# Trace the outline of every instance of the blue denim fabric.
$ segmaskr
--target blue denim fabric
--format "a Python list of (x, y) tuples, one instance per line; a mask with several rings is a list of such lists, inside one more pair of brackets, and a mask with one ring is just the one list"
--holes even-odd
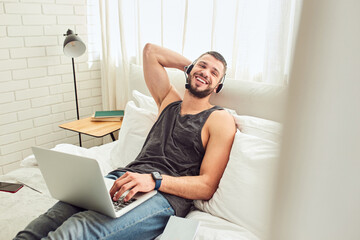
[[(153, 239), (162, 233), (167, 223), (170, 216), (174, 215), (174, 211), (168, 201), (159, 192), (156, 195), (131, 211), (120, 217), (114, 219), (94, 211), (82, 209), (63, 202), (58, 202), (44, 214), (40, 216), (29, 224), (23, 231), (19, 232), (15, 239), (88, 239), (139, 239), (143, 240), (148, 239)], [(117, 178), (117, 176), (106, 176), (110, 178)]]

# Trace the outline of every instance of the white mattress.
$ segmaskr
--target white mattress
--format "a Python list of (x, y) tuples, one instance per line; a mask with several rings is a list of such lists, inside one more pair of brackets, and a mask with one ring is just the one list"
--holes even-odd
[[(33, 156), (29, 156), (21, 164), (27, 166), (13, 171), (5, 175), (0, 175), (0, 181), (15, 182), (21, 182), (43, 192), (41, 194), (25, 186), (14, 194), (5, 192), (0, 192), (0, 240), (12, 239), (18, 231), (22, 230), (29, 222), (38, 216), (43, 213), (57, 202), (57, 200), (53, 199), (48, 191), (44, 180), (38, 167), (34, 166), (36, 162)], [(101, 170), (104, 175), (113, 169), (106, 160), (110, 158), (110, 150), (114, 143), (110, 143), (101, 146), (88, 149), (69, 144), (59, 144), (54, 149), (64, 152), (90, 157), (96, 158), (100, 164)]]
[[(19, 181), (28, 185), (42, 192), (41, 194), (25, 186), (16, 193), (13, 194), (4, 192), (0, 192), (0, 239), (4, 240), (13, 238), (17, 232), (21, 230), (32, 220), (47, 210), (57, 201), (50, 196), (43, 178), (39, 169), (34, 164), (36, 163), (34, 158), (30, 156), (22, 163), (28, 166), (20, 168), (5, 175), (0, 176), (0, 181), (16, 182)], [(187, 217), (200, 220), (201, 224), (196, 239), (199, 240), (220, 240), (224, 239), (255, 240), (259, 240), (251, 232), (242, 227), (222, 219), (200, 211), (193, 211)], [(112, 143), (97, 147), (87, 149), (68, 144), (61, 144), (55, 147), (57, 150), (74, 154), (91, 157), (92, 156), (98, 160), (102, 169), (104, 176), (107, 172), (112, 170), (110, 165), (105, 160), (109, 158), (110, 150), (114, 144)]]

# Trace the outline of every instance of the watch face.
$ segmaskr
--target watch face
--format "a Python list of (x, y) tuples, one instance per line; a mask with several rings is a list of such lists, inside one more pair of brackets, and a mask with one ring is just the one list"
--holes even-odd
[(161, 174), (158, 172), (152, 172), (152, 175), (155, 180), (161, 180), (162, 178)]

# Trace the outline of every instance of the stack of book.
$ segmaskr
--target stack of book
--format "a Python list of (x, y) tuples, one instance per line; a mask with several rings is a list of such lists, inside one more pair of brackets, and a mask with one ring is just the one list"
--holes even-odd
[(92, 117), (91, 116), (91, 121), (122, 121), (122, 120), (124, 116), (124, 110), (113, 110), (111, 111), (96, 111)]

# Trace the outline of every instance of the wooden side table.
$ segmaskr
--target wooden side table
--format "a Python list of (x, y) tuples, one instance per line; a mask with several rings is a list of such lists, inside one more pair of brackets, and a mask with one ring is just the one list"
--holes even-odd
[[(91, 121), (91, 117), (90, 117), (70, 122), (59, 125), (59, 127), (65, 129), (77, 132), (80, 134), (84, 134), (95, 137), (102, 137), (106, 135), (110, 134), (113, 141), (115, 141), (115, 138), (113, 133), (121, 128), (122, 122), (122, 121), (117, 122), (97, 121)], [(82, 145), (80, 139), (80, 146)]]

